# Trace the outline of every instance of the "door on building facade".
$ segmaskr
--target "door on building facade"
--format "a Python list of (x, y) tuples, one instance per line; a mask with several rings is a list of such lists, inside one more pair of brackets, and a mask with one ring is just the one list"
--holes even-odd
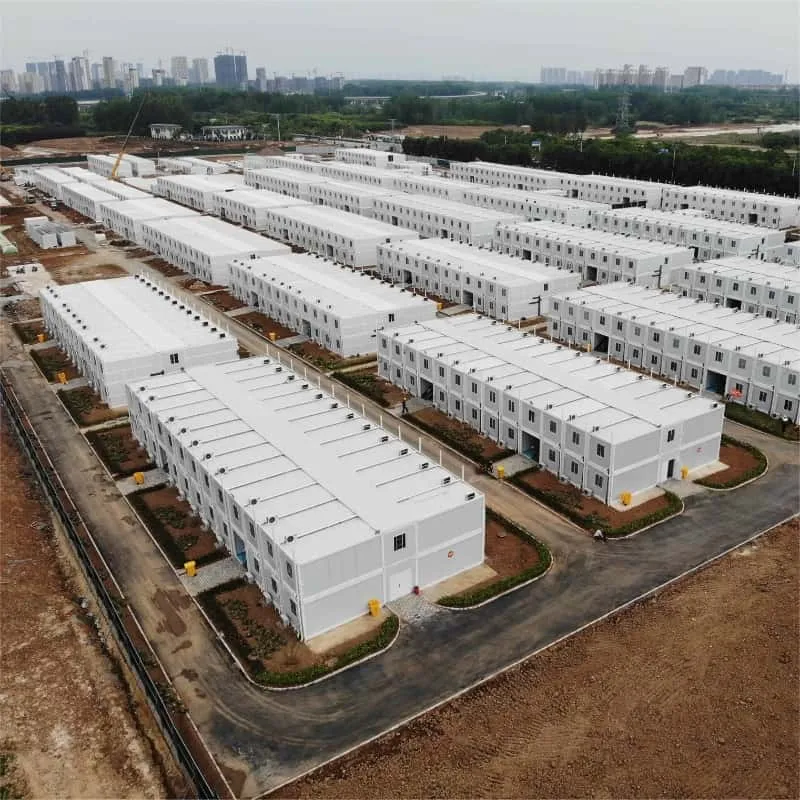
[(666, 478), (671, 480), (674, 476), (675, 464), (675, 459), (671, 459), (668, 461)]
[(234, 532), (234, 541), (235, 557), (243, 566), (247, 566), (246, 550), (245, 545), (241, 538)]
[(390, 574), (388, 592), (390, 601), (394, 600), (407, 595), (413, 590), (413, 569), (409, 568)]

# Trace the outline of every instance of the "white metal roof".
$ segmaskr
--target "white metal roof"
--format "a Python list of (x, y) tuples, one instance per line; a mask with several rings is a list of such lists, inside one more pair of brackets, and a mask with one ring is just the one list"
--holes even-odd
[(193, 217), (184, 217), (146, 221), (146, 226), (208, 255), (235, 255), (244, 252), (264, 253), (268, 252), (277, 254), (289, 253), (291, 249), (287, 246), (268, 238), (213, 217), (200, 215)]
[(93, 201), (97, 201), (102, 203), (111, 202), (121, 202), (113, 195), (112, 195), (95, 183), (90, 183), (74, 182), (64, 186), (64, 190), (78, 195)]
[(547, 281), (559, 277), (574, 275), (576, 282), (580, 279), (579, 275), (536, 261), (527, 261), (497, 252), (447, 240), (430, 238), (404, 242), (383, 243), (378, 246), (380, 251), (395, 253), (437, 264), (478, 278), (482, 277), (499, 282), (508, 286), (522, 286), (535, 281)]
[(424, 194), (397, 193), (377, 199), (377, 205), (393, 209), (402, 208), (418, 211), (422, 214), (436, 214), (473, 224), (482, 222), (495, 223), (506, 221), (517, 218), (513, 213), (505, 211), (499, 211), (478, 206), (461, 203)]
[(76, 181), (75, 177), (67, 174), (59, 168), (53, 167), (43, 167), (38, 169), (34, 170), (34, 174), (58, 184), (62, 184), (71, 183)]
[(113, 210), (135, 221), (140, 221), (158, 219), (165, 219), (173, 217), (201, 217), (201, 213), (159, 197), (147, 197), (128, 200), (114, 200)]
[(237, 190), (218, 193), (217, 197), (222, 201), (241, 203), (248, 207), (256, 209), (265, 209), (278, 208), (295, 205), (309, 205), (308, 201), (271, 191), (248, 188), (237, 189)]
[(244, 186), (244, 179), (242, 175), (230, 173), (208, 175), (204, 174), (164, 175), (158, 177), (158, 186), (181, 186), (185, 188), (202, 192), (219, 192), (239, 189)]
[(507, 222), (499, 224), (498, 230), (546, 239), (580, 247), (600, 249), (624, 255), (637, 256), (650, 256), (657, 255), (666, 256), (679, 253), (684, 254), (689, 250), (685, 247), (664, 242), (641, 239), (635, 236), (545, 221), (535, 221), (531, 222)]
[(545, 191), (529, 191), (504, 187), (473, 184), (457, 183), (467, 197), (477, 195), (497, 198), (510, 202), (525, 203), (553, 208), (578, 209), (585, 209), (589, 211), (610, 210), (610, 204), (595, 202), (576, 198), (572, 198), (559, 194), (555, 194)]
[(800, 326), (782, 322), (774, 318), (768, 318), (670, 293), (627, 284), (616, 283), (589, 287), (561, 296), (572, 303), (585, 305), (649, 324), (651, 319), (663, 330), (678, 332), (723, 347), (733, 349), (738, 346), (748, 346), (752, 354), (776, 364), (790, 363), (800, 366)]
[(60, 169), (64, 174), (68, 175), (74, 180), (86, 183), (100, 183), (107, 179), (83, 167), (61, 167)]
[(257, 525), (264, 527), (297, 564), (311, 562), (370, 539), (382, 530), (399, 528), (480, 498), (475, 490), (444, 469), (314, 385), (268, 359), (252, 358), (234, 362), (187, 369), (185, 373), (147, 380), (131, 388), (181, 442), (244, 508)]
[(777, 206), (785, 206), (795, 208), (800, 207), (800, 199), (777, 195), (763, 194), (732, 189), (695, 185), (693, 186), (676, 186), (672, 188), (685, 194), (693, 193), (702, 194), (707, 196), (735, 200), (748, 203), (754, 203), (773, 204)]
[(320, 175), (299, 170), (295, 170), (288, 168), (271, 168), (267, 167), (253, 170), (246, 170), (245, 177), (251, 175), (278, 180), (282, 180), (304, 184), (315, 184), (325, 182), (326, 178)]
[(300, 223), (328, 230), (339, 235), (355, 240), (367, 238), (384, 237), (393, 237), (416, 238), (417, 234), (412, 231), (348, 212), (321, 205), (310, 204), (302, 206), (293, 206), (275, 210), (277, 214)]
[[(712, 402), (660, 382), (617, 367), (595, 356), (570, 349), (474, 314), (423, 322), (388, 332), (386, 336), (400, 341), (458, 369), (468, 375), (473, 367), (482, 369), (484, 382), (491, 380), (499, 391), (508, 391), (524, 401), (536, 396), (549, 412), (557, 414), (560, 407), (584, 400), (591, 400), (617, 412), (618, 421), (596, 434), (614, 442), (630, 437), (632, 431), (638, 433), (708, 413), (712, 407)], [(597, 425), (593, 412), (570, 422), (580, 427), (593, 428)], [(543, 396), (536, 386), (541, 381), (549, 382), (548, 392)], [(511, 375), (522, 379), (515, 389)], [(562, 411), (568, 417), (576, 413), (566, 408)]]
[(782, 233), (773, 229), (747, 224), (700, 216), (690, 210), (688, 214), (681, 211), (666, 211), (636, 207), (597, 211), (607, 218), (631, 219), (652, 224), (676, 228), (685, 228), (732, 237), (763, 237), (774, 238)]
[(778, 288), (790, 289), (800, 293), (800, 265), (785, 265), (737, 256), (716, 259), (684, 266), (684, 270), (730, 278), (738, 278), (753, 284)]
[(385, 197), (394, 193), (392, 189), (388, 188), (382, 188), (356, 183), (351, 183), (331, 179), (317, 182), (311, 189), (312, 193), (320, 193), (328, 191), (356, 197), (371, 198)]
[(43, 300), (49, 303), (103, 363), (159, 353), (169, 353), (218, 341), (221, 333), (205, 318), (184, 306), (180, 301), (142, 277), (128, 277), (63, 285), (50, 284), (40, 291)]
[(301, 297), (303, 302), (329, 310), (335, 315), (341, 317), (361, 317), (372, 312), (382, 314), (403, 308), (419, 308), (421, 315), (429, 307), (431, 314), (435, 313), (435, 305), (430, 301), (351, 268), (343, 268), (329, 260), (312, 254), (285, 255), (243, 260), (234, 259), (231, 264), (251, 274), (261, 285), (271, 285), (291, 294)]

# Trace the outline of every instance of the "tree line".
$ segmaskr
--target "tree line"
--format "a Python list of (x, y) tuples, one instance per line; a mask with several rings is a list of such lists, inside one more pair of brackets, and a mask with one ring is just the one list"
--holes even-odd
[(475, 159), (524, 166), (533, 166), (582, 174), (600, 173), (622, 177), (689, 185), (704, 184), (765, 193), (798, 196), (798, 156), (778, 149), (756, 151), (733, 147), (695, 146), (685, 144), (641, 141), (626, 137), (614, 139), (587, 139), (581, 142), (574, 138), (539, 135), (540, 149), (531, 148), (532, 134), (521, 134), (499, 130), (490, 132), (475, 140), (462, 140), (443, 137), (405, 137), (403, 144), (404, 153), (450, 160), (470, 161)]

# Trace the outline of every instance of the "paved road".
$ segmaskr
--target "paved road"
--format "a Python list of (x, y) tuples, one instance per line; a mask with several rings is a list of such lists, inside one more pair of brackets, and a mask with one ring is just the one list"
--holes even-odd
[[(499, 484), (466, 465), (465, 472), (487, 494), (487, 501), (546, 540), (556, 555), (555, 567), (542, 580), (476, 611), (439, 613), (418, 626), (404, 626), (394, 647), (384, 655), (307, 690), (269, 693), (252, 686), (233, 668), (170, 567), (164, 561), (50, 391), (43, 391), (43, 380), (4, 324), (0, 333), (5, 366), (41, 438), (96, 538), (204, 737), (241, 794), (251, 795), (271, 788), (393, 726), (549, 643), (799, 511), (798, 448), (737, 426), (733, 433), (767, 449), (772, 468), (764, 478), (727, 496), (705, 493), (686, 499), (686, 514), (630, 540), (598, 544), (508, 485)], [(254, 336), (241, 336), (254, 353), (266, 351), (266, 343)], [(446, 452), (445, 464), (460, 470), (461, 458)]]

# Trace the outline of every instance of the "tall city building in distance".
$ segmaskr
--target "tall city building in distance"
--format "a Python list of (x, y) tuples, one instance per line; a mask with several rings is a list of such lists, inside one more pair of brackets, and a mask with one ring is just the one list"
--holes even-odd
[(248, 79), (247, 63), (245, 54), (235, 55), (231, 53), (218, 54), (214, 59), (214, 64), (216, 79), (216, 84), (221, 87), (230, 88), (242, 88), (246, 87)]

